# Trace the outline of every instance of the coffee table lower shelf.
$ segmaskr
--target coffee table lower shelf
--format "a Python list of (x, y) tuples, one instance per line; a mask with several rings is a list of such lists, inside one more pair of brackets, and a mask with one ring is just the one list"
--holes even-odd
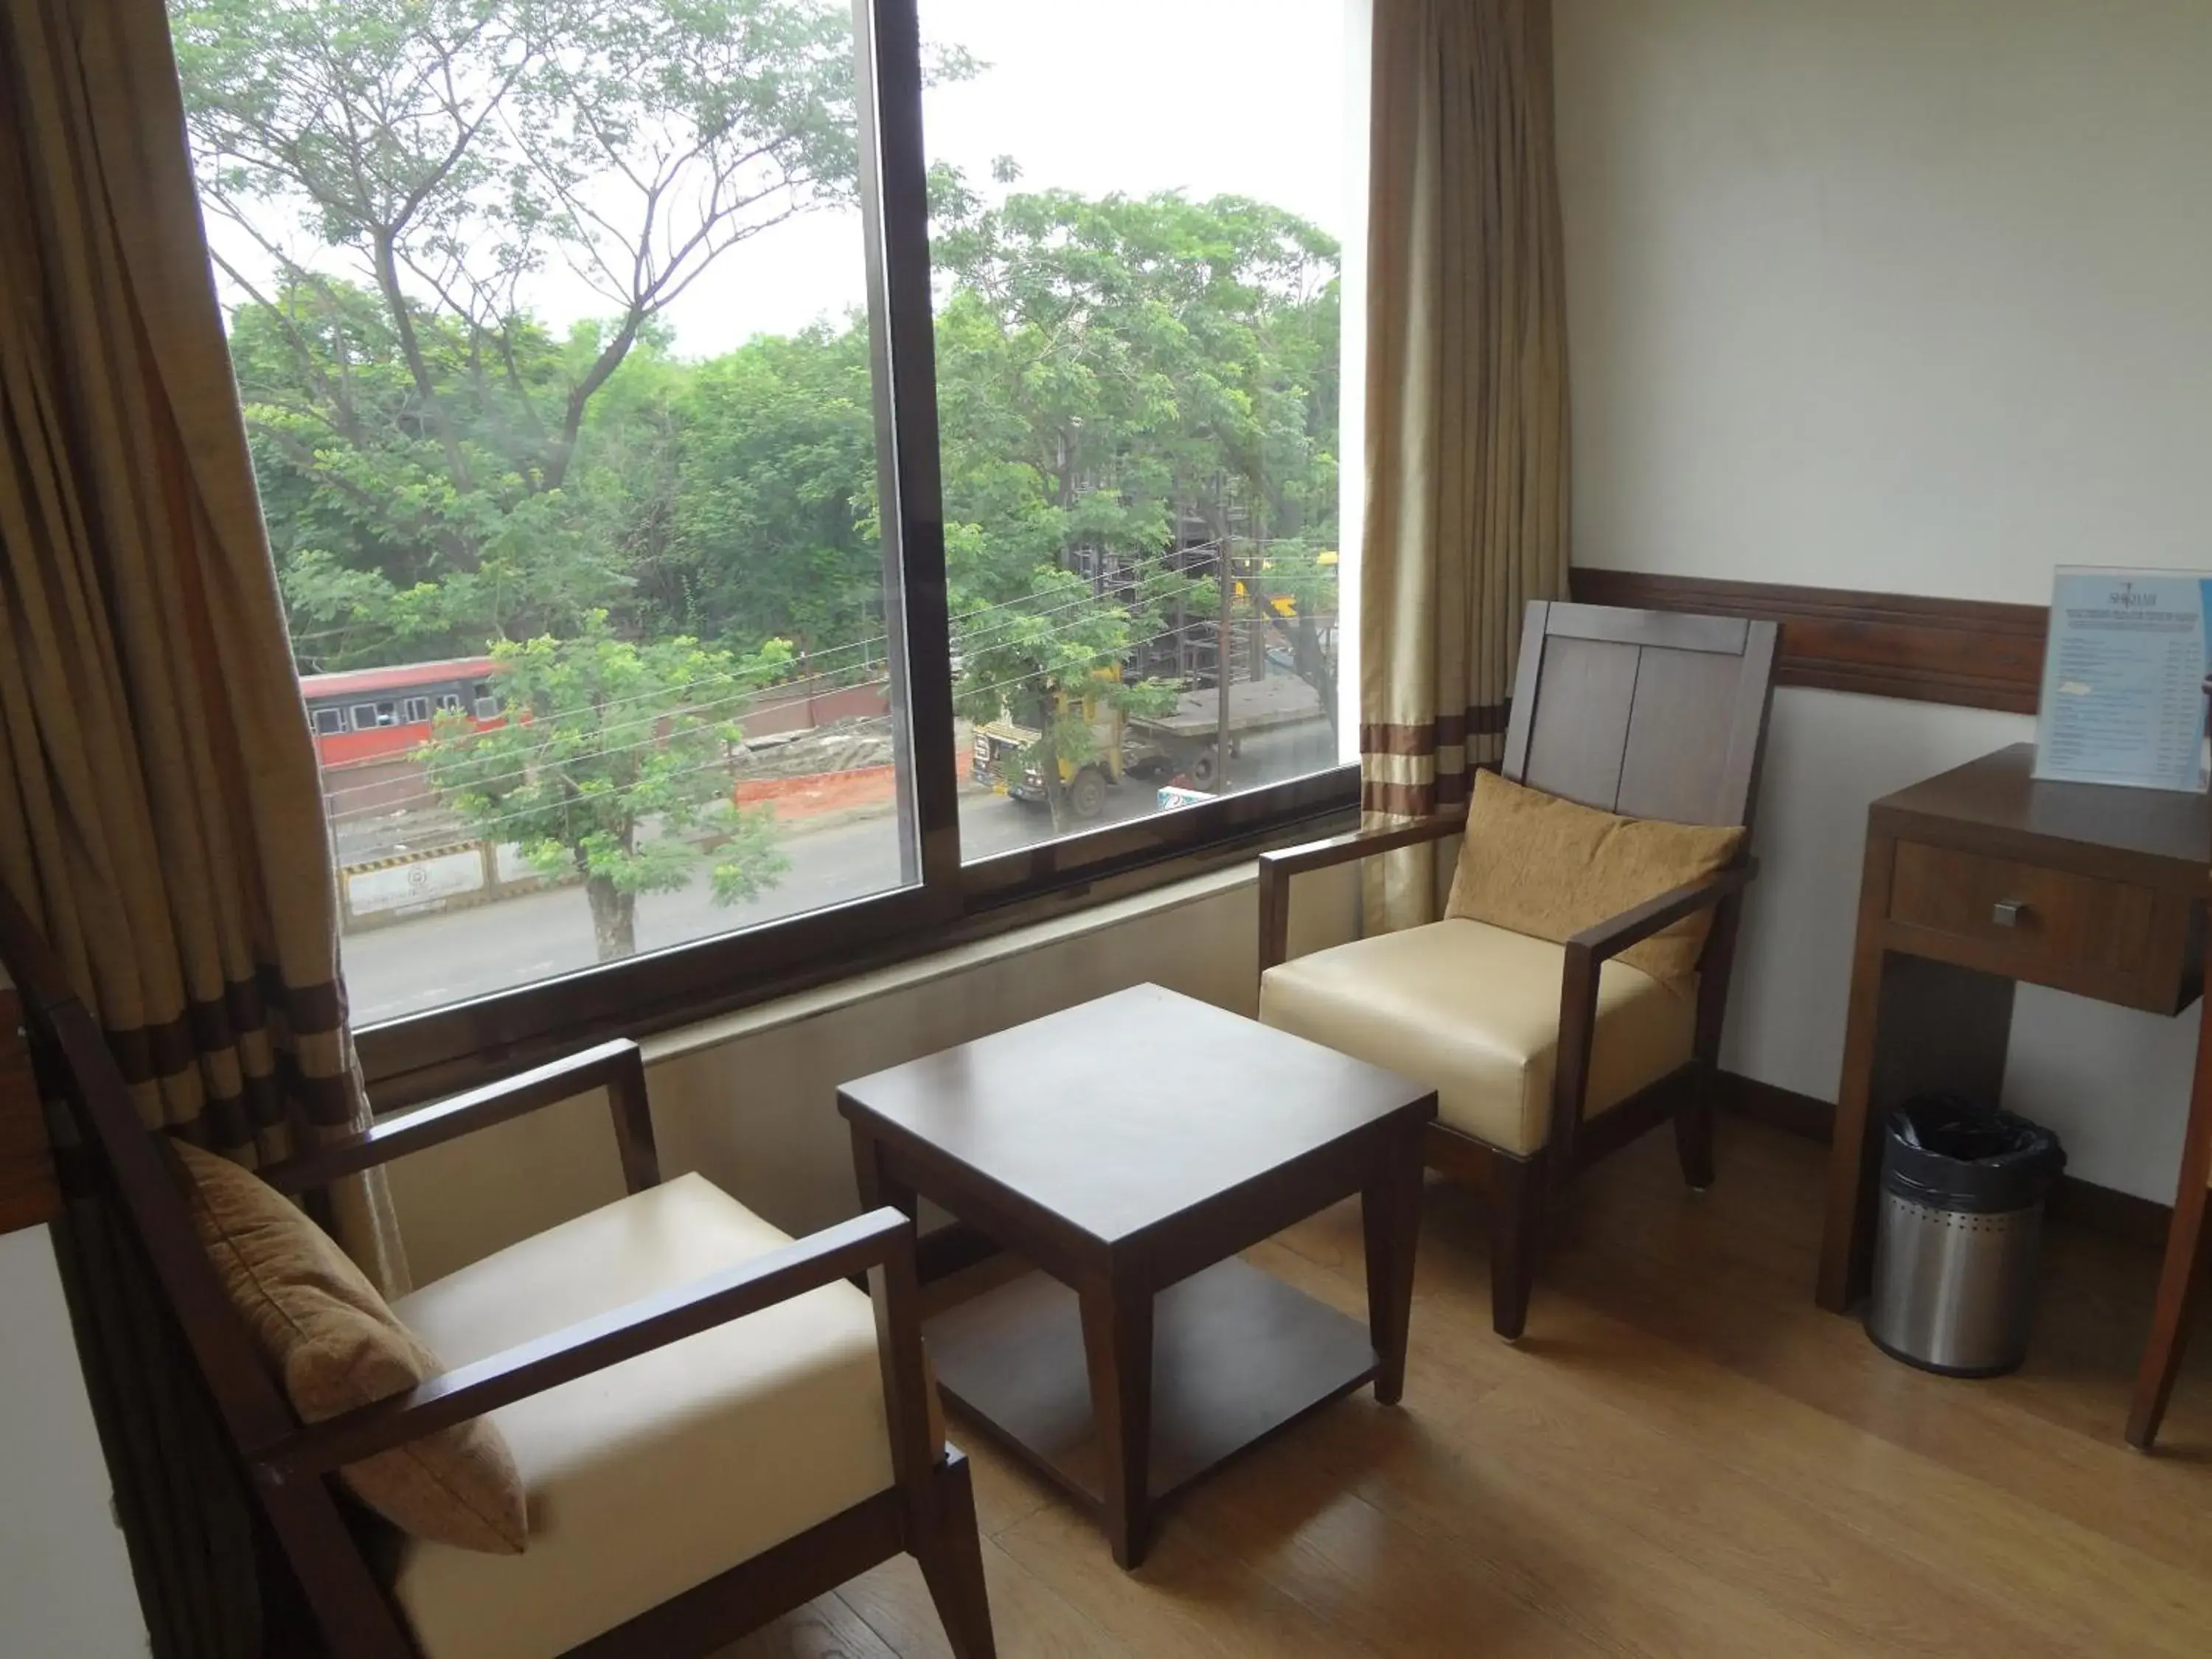
[[(1237, 1258), (1231, 1258), (1158, 1292), (1154, 1305), (1152, 1431), (1146, 1487), (1154, 1503), (1177, 1492), (1236, 1454), (1376, 1377), (1380, 1365), (1365, 1327)], [(1077, 1293), (1040, 1272), (1033, 1272), (933, 1318), (926, 1327), (930, 1352), (944, 1395), (985, 1433), (1094, 1510), (1103, 1506), (1103, 1486)]]

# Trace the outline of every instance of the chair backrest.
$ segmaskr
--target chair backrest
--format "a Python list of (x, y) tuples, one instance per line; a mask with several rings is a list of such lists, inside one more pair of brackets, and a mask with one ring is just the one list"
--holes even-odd
[(1525, 618), (1502, 772), (1510, 779), (1583, 804), (1628, 816), (1714, 825), (1752, 823), (1771, 699), (1778, 630), (1773, 623), (1563, 603), (1532, 602)]

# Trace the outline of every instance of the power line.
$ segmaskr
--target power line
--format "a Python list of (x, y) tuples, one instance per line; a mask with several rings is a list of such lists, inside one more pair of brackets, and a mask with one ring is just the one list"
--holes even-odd
[[(331, 815), (332, 823), (350, 822), (387, 816), (405, 809), (410, 801), (439, 802), (441, 796), (437, 791), (421, 791), (369, 807), (342, 810)], [(963, 689), (960, 695), (969, 696), (1001, 693), (1018, 685), (1054, 678), (1059, 671), (1038, 668), (1026, 673)], [(465, 787), (478, 791), (485, 786), (529, 776), (541, 768), (534, 763), (473, 781)], [(1126, 648), (1130, 652), (1188, 631), (1187, 628), (1169, 628), (1130, 641)], [(598, 752), (593, 758), (604, 758), (657, 746), (658, 739), (651, 738)], [(679, 772), (663, 775), (664, 778), (684, 775), (711, 767), (730, 765), (727, 756), (706, 760)], [(531, 809), (516, 814), (503, 814), (479, 822), (498, 823), (544, 809)], [(872, 716), (860, 723), (867, 726), (889, 720), (889, 716)], [(358, 786), (358, 792), (376, 788), (376, 785)]]
[[(613, 699), (583, 708), (534, 716), (532, 725), (549, 726), (575, 724), (605, 714), (610, 710), (659, 699), (665, 694), (651, 690)], [(826, 671), (817, 666), (823, 659), (888, 642), (888, 635), (879, 635), (860, 641), (825, 647), (800, 659), (811, 672), (801, 678), (816, 681), (852, 671), (848, 668)], [(1079, 607), (1094, 600), (1095, 595), (1086, 594), (1027, 615), (1048, 617)], [(981, 616), (1053, 595), (1033, 595), (963, 613), (969, 617)], [(740, 677), (732, 673), (704, 677), (692, 684), (702, 687), (736, 684)], [(783, 706), (821, 693), (811, 689), (761, 706), (763, 710)], [(986, 638), (1013, 628), (1013, 619), (1008, 619), (980, 630)], [(798, 682), (785, 682), (751, 690), (763, 693), (793, 685)], [(721, 699), (702, 707), (726, 708), (736, 699)], [(970, 636), (963, 633), (960, 640), (963, 644)]]
[[(544, 764), (559, 764), (557, 757), (549, 760), (541, 753), (531, 756), (522, 766), (472, 781), (466, 787), (476, 789), (528, 776)], [(1040, 669), (1000, 681), (956, 688), (956, 695), (972, 697), (1053, 676), (1054, 670)], [(1124, 656), (1176, 635), (1205, 631), (1206, 623), (1194, 623), (1168, 628), (1130, 641), (1121, 647)], [(663, 739), (652, 734), (632, 742), (594, 750), (593, 757), (602, 759), (657, 747)], [(812, 699), (813, 692), (745, 708), (735, 718), (741, 720)], [(343, 817), (383, 814), (400, 808), (388, 800), (362, 809), (341, 808), (336, 817)], [(326, 792), (326, 800), (334, 801), (344, 796), (377, 792), (385, 786), (371, 782)], [(1065, 623), (1030, 643), (1041, 645), (1088, 624), (1088, 617)], [(659, 715), (648, 720), (617, 723), (602, 729), (602, 733), (658, 726)], [(744, 699), (742, 695), (720, 702), (696, 706), (683, 712), (706, 719), (714, 709)], [(851, 690), (889, 685), (888, 676), (839, 688)], [(398, 798), (401, 805), (409, 800), (436, 800), (438, 792), (429, 791)], [(536, 736), (541, 723), (532, 722), (522, 729)], [(862, 716), (863, 725), (886, 717)]]
[[(673, 713), (701, 720), (714, 718), (719, 710), (733, 710), (730, 718), (742, 721), (825, 695), (811, 687), (786, 696), (755, 702), (765, 694), (758, 688), (734, 693), (728, 697), (685, 704), (675, 710), (654, 710), (636, 719), (603, 723), (597, 729), (597, 736), (655, 728)], [(580, 727), (580, 723), (611, 709), (659, 698), (661, 693), (642, 693), (586, 708), (534, 717), (527, 720), (461, 734), (447, 741), (460, 744), (482, 740), (495, 732), (526, 732), (544, 748)], [(1090, 624), (1092, 619), (1085, 616), (1064, 622), (1024, 644), (1034, 648)], [(601, 756), (629, 752), (657, 744), (658, 735), (641, 738), (636, 742), (598, 749)], [(1045, 619), (1081, 608), (1092, 601), (1089, 595), (1030, 616)], [(383, 786), (371, 782), (325, 792), (327, 799), (375, 791)], [(847, 690), (888, 685), (888, 675), (866, 681), (845, 683), (834, 690)], [(489, 784), (527, 775), (527, 766), (478, 781)], [(1187, 624), (1130, 644), (1130, 650), (1195, 625)]]

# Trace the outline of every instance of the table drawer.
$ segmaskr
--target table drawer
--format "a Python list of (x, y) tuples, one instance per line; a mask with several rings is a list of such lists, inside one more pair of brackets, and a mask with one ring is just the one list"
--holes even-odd
[(1954, 848), (1899, 841), (1897, 845), (1889, 908), (1892, 921), (1942, 933), (2017, 960), (2014, 970), (2023, 977), (2063, 981), (2083, 975), (2133, 979), (2142, 973), (2154, 941), (2160, 896), (2154, 890), (2039, 865), (2005, 860)]

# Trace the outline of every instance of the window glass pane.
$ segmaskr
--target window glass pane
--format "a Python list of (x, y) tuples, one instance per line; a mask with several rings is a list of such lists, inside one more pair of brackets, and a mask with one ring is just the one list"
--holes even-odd
[(965, 857), (976, 860), (1051, 836), (1291, 778), (1337, 763), (1340, 418), (1340, 252), (1358, 153), (1347, 146), (1345, 0), (1123, 0), (1112, 9), (1024, 0), (920, 0), (922, 33), (945, 56), (926, 94), (940, 430)]
[[(877, 489), (875, 349), (866, 313), (853, 25), (844, 0), (172, 0), (172, 18), (200, 189), (271, 541), (303, 680), (353, 719), (314, 722), (346, 908), (345, 963), (354, 1015), (368, 1023), (896, 888), (908, 879), (914, 829), (899, 817)], [(441, 710), (428, 743), (398, 720), (434, 696)]]

